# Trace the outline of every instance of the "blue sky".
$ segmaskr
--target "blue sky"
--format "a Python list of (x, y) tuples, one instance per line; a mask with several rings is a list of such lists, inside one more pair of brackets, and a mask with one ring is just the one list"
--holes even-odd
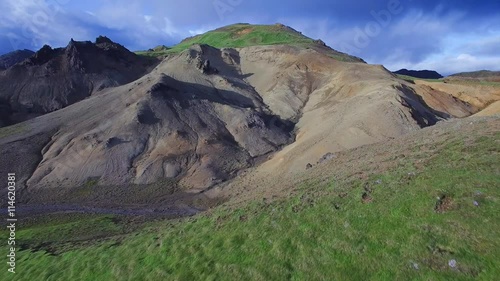
[(70, 39), (81, 40), (93, 40), (99, 35), (105, 35), (133, 50), (147, 49), (161, 44), (172, 45), (186, 37), (232, 23), (243, 22), (265, 24), (282, 23), (292, 27), (315, 39), (320, 38), (333, 48), (361, 57), (370, 63), (381, 64), (394, 71), (400, 68), (421, 69), (434, 69), (444, 74), (485, 69), (500, 70), (500, 0), (473, 1), (381, 0), (336, 1), (332, 0), (290, 0), (286, 1), (262, 0), (143, 0), (89, 0), (85, 1), (69, 0), (0, 0), (0, 8), (3, 12), (0, 18), (0, 54), (23, 48), (36, 50), (45, 44), (58, 47), (67, 45)]

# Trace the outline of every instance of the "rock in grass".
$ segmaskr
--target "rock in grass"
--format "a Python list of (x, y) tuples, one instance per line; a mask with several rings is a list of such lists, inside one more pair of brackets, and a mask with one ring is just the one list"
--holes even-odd
[(336, 155), (330, 152), (328, 153), (327, 153), (320, 158), (317, 163), (320, 164), (324, 163), (325, 162), (335, 158), (336, 156)]
[(370, 193), (366, 192), (364, 194), (363, 192), (362, 198), (362, 202), (366, 204), (367, 203), (369, 203), (373, 201), (373, 198), (368, 194)]
[(411, 265), (415, 270), (419, 270), (419, 264), (415, 262), (411, 262)]

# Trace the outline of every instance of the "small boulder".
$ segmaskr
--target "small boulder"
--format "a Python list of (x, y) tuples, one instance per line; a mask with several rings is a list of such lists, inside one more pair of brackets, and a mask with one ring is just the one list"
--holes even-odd
[(318, 160), (318, 164), (320, 164), (335, 158), (336, 156), (336, 155), (330, 152), (324, 155)]
[(316, 40), (314, 40), (314, 43), (318, 45), (326, 47), (327, 46), (325, 42), (320, 39)]
[(373, 201), (373, 198), (368, 194), (370, 193), (365, 192), (364, 194), (363, 192), (362, 198), (362, 202), (366, 204), (367, 203), (369, 203)]
[(196, 64), (196, 66), (200, 71), (201, 73), (209, 75), (210, 74), (216, 74), (219, 72), (218, 69), (215, 68), (211, 66), (210, 61), (209, 59), (204, 60), (200, 57), (198, 56)]

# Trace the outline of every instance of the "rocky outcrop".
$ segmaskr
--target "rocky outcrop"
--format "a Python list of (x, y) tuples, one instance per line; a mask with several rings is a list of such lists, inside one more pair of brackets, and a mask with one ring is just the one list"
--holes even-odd
[(0, 77), (0, 97), (11, 109), (11, 113), (8, 117), (10, 123), (15, 123), (60, 109), (84, 99), (105, 88), (119, 86), (137, 79), (152, 69), (157, 62), (152, 59), (140, 57), (118, 44), (105, 37), (97, 37), (95, 44), (89, 41), (79, 42), (72, 39), (65, 48), (53, 48), (47, 45), (44, 46), (32, 56), (24, 61), (4, 71)]

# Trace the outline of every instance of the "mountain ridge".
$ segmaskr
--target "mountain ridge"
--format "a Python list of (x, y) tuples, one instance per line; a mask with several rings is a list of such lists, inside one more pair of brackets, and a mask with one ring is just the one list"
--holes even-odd
[(163, 56), (180, 52), (196, 44), (206, 44), (218, 48), (238, 48), (264, 45), (297, 45), (306, 48), (311, 48), (323, 53), (327, 54), (339, 60), (353, 62), (365, 62), (360, 58), (349, 55), (335, 50), (328, 46), (321, 39), (315, 40), (305, 36), (300, 32), (288, 26), (279, 23), (271, 25), (257, 25), (245, 23), (239, 23), (222, 27), (200, 34), (183, 39), (180, 43), (173, 46), (168, 49), (141, 51), (135, 53), (148, 56)]
[(1, 55), (0, 56), (0, 70), (2, 70), (7, 69), (16, 64), (19, 63), (35, 54), (36, 53), (32, 51), (27, 49), (22, 49), (24, 50), (17, 50)]
[(393, 72), (393, 73), (401, 75), (409, 76), (417, 78), (426, 79), (439, 79), (443, 78), (443, 76), (437, 72), (433, 70), (416, 70), (400, 69), (400, 70)]
[(71, 39), (66, 47), (54, 48), (46, 45), (25, 60), (1, 72), (0, 79), (0, 105), (7, 108), (8, 116), (2, 116), (1, 124), (14, 124), (50, 112), (60, 109), (86, 98), (105, 88), (120, 85), (135, 80), (147, 72), (156, 62), (151, 58), (140, 57), (129, 51), (121, 45), (113, 42), (109, 38), (100, 36), (94, 43), (87, 41), (75, 41)]

